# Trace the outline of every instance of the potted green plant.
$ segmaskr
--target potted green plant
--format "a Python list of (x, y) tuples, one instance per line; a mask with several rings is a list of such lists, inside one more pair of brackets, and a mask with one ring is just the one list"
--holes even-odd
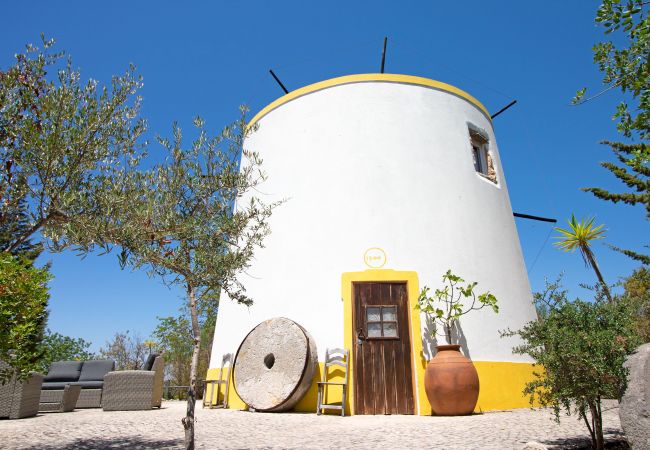
[(425, 390), (434, 414), (450, 416), (472, 414), (477, 403), (480, 385), (477, 372), (472, 362), (460, 352), (460, 346), (453, 331), (460, 317), (474, 311), (487, 307), (498, 313), (497, 299), (493, 294), (486, 292), (478, 294), (476, 290), (477, 282), (467, 282), (449, 270), (442, 277), (443, 287), (434, 291), (433, 296), (429, 296), (430, 288), (425, 285), (420, 294), (416, 308), (420, 310), (434, 326), (432, 333), (432, 338), (442, 329), (447, 345), (437, 345), (437, 354), (428, 364), (425, 373)]

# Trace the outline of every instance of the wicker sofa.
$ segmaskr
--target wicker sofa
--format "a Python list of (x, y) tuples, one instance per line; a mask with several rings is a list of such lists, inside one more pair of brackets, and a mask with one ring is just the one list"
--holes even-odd
[(145, 364), (144, 370), (129, 370), (109, 372), (104, 378), (104, 388), (102, 406), (105, 411), (138, 410), (148, 410), (161, 405), (163, 391), (164, 369), (164, 359), (162, 355), (151, 354)]
[(75, 408), (99, 408), (101, 404), (105, 375), (115, 369), (115, 362), (111, 360), (91, 360), (89, 361), (59, 361), (51, 364), (48, 373), (44, 378), (40, 398), (40, 403), (45, 404), (59, 403), (63, 400), (65, 386), (70, 384), (82, 386)]
[[(21, 382), (13, 379), (4, 384), (0, 384), (0, 418), (17, 419), (36, 415), (38, 411), (41, 386), (43, 379), (43, 375), (39, 373), (32, 373), (28, 379)], [(0, 360), (0, 369), (4, 369), (9, 366)]]

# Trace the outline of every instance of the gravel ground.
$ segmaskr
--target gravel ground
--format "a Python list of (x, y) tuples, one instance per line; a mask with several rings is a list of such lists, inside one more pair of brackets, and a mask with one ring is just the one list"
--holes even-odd
[[(339, 448), (354, 449), (396, 449), (419, 448), (450, 449), (522, 449), (528, 441), (542, 442), (550, 448), (589, 448), (589, 438), (585, 425), (575, 417), (563, 417), (560, 424), (553, 421), (549, 409), (523, 409), (494, 412), (462, 417), (368, 416), (339, 417), (300, 413), (258, 413), (232, 410), (204, 409), (197, 409), (196, 438), (197, 448), (208, 449), (286, 448), (307, 449)], [(70, 413), (42, 413), (35, 417), (18, 420), (0, 420), (0, 449), (106, 449), (181, 448), (183, 444), (183, 431), (180, 420), (184, 414), (185, 402), (165, 401), (160, 410), (119, 412), (105, 412), (100, 409), (76, 410)], [(620, 426), (617, 403), (608, 402), (604, 415), (604, 425), (609, 448), (626, 448)]]

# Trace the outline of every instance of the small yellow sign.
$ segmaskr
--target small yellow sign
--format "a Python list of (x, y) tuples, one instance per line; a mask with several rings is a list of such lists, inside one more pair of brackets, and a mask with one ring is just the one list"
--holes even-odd
[(387, 259), (385, 251), (382, 249), (377, 247), (366, 249), (364, 256), (364, 262), (368, 267), (377, 269), (383, 267), (386, 263)]

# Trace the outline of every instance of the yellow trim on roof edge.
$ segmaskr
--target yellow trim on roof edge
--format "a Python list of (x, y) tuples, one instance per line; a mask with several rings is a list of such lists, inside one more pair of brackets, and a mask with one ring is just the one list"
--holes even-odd
[(267, 114), (282, 105), (295, 99), (305, 95), (335, 86), (354, 83), (369, 82), (384, 82), (417, 85), (431, 88), (448, 92), (457, 96), (467, 101), (477, 107), (491, 121), (490, 115), (486, 108), (475, 98), (466, 92), (451, 85), (430, 79), (411, 75), (376, 73), (360, 74), (343, 76), (330, 79), (299, 88), (277, 99), (258, 112), (249, 123), (250, 127)]

